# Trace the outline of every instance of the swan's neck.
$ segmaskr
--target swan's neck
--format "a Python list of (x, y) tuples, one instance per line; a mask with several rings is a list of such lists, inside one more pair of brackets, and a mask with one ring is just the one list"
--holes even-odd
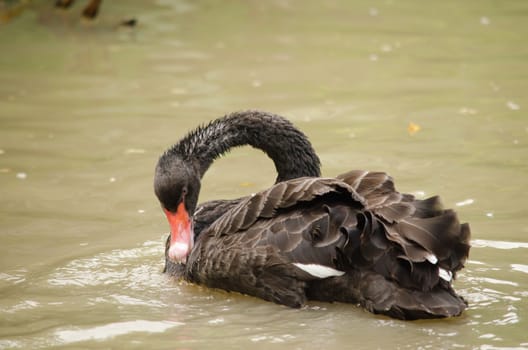
[(184, 161), (192, 164), (202, 177), (214, 160), (232, 148), (237, 146), (250, 145), (265, 152), (273, 161), (278, 173), (277, 182), (304, 176), (320, 176), (320, 162), (306, 136), (292, 125), (289, 121), (279, 116), (259, 111), (245, 111), (231, 114), (216, 120), (191, 132), (167, 152), (176, 155)]

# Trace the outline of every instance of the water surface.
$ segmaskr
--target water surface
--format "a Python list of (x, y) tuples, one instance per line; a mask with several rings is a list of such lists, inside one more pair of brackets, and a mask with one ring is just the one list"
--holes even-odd
[[(157, 348), (184, 349), (273, 348), (296, 349), (345, 348), (460, 348), (473, 349), (528, 348), (528, 204), (525, 196), (528, 191), (528, 95), (528, 3), (524, 1), (493, 2), (347, 1), (136, 1), (106, 1), (95, 24), (81, 21), (82, 0), (69, 12), (53, 10), (50, 1), (29, 3), (0, 30), (0, 348)], [(152, 190), (153, 169), (159, 154), (191, 128), (232, 111), (250, 107), (286, 115), (309, 136), (321, 158), (324, 176), (333, 176), (354, 168), (388, 171), (395, 178), (399, 190), (422, 196), (441, 194), (445, 205), (456, 209), (462, 220), (471, 222), (474, 243), (466, 269), (461, 272), (454, 287), (470, 302), (470, 309), (460, 318), (436, 321), (403, 322), (369, 314), (353, 305), (314, 303), (298, 311), (233, 293), (210, 290), (172, 280), (161, 273), (167, 225)], [(258, 151), (242, 147), (214, 164), (205, 177), (200, 199), (233, 198), (267, 188), (275, 178), (272, 162)], [(119, 21), (134, 17), (139, 20), (137, 28), (121, 28)]]

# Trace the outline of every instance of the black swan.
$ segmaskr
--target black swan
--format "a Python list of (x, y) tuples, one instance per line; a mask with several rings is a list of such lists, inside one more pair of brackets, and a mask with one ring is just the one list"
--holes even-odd
[[(372, 312), (402, 319), (440, 318), (460, 315), (467, 306), (467, 302), (452, 289), (452, 282), (468, 256), (470, 232), (469, 224), (460, 224), (454, 211), (443, 209), (438, 197), (421, 200), (396, 191), (391, 177), (381, 172), (351, 171), (335, 178), (321, 178), (318, 158), (306, 137), (284, 118), (264, 112), (248, 111), (227, 115), (191, 132), (161, 156), (156, 167), (154, 183), (155, 192), (169, 221), (171, 232), (167, 240), (165, 254), (166, 262), (165, 271), (194, 283), (255, 296), (291, 307), (301, 307), (309, 300), (357, 303)], [(234, 200), (208, 202), (197, 207), (200, 180), (213, 161), (231, 148), (248, 144), (262, 150), (273, 160), (278, 173), (277, 182), (270, 188), (254, 195)]]

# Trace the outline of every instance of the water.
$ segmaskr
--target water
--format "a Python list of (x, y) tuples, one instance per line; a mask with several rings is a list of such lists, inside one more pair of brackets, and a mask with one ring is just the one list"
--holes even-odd
[[(528, 190), (528, 97), (528, 5), (525, 1), (491, 2), (350, 1), (307, 1), (235, 2), (138, 0), (104, 2), (98, 20), (91, 24), (79, 20), (82, 0), (69, 12), (54, 11), (50, 1), (28, 3), (13, 20), (0, 26), (0, 348), (169, 348), (173, 349), (274, 348), (296, 349), (343, 348), (417, 348), (514, 349), (528, 348), (528, 207), (526, 197)], [(456, 282), (456, 289), (469, 300), (470, 308), (462, 317), (447, 320), (403, 322), (372, 315), (352, 305), (313, 303), (298, 311), (236, 294), (215, 291), (171, 280), (161, 273), (164, 238), (168, 228), (152, 190), (153, 169), (159, 154), (192, 127), (234, 110), (258, 108), (285, 115), (309, 135), (322, 160), (324, 176), (333, 176), (353, 168), (387, 171), (396, 178), (398, 189), (424, 196), (440, 193), (445, 204), (456, 209), (463, 220), (472, 223), (473, 245), (467, 265)], [(232, 198), (267, 188), (276, 176), (271, 162), (258, 151), (243, 147), (217, 162), (206, 175), (200, 199)], [(118, 28), (119, 21), (134, 17), (139, 20), (136, 28)]]

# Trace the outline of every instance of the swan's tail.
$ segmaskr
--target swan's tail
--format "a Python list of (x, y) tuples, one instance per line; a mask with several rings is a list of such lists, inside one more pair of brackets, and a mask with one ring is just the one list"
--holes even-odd
[(467, 302), (455, 292), (451, 285), (451, 283), (441, 279), (435, 286), (430, 289), (426, 290), (414, 288), (407, 288), (398, 281), (391, 280), (377, 273), (373, 273), (369, 271), (362, 271), (358, 279), (359, 288), (361, 292), (361, 298), (359, 301), (366, 309), (374, 313), (382, 314), (401, 319), (410, 320), (432, 318), (440, 318), (458, 316), (467, 308)]
[(307, 293), (308, 298), (313, 300), (347, 302), (356, 302), (369, 311), (376, 314), (381, 314), (400, 319), (409, 320), (439, 318), (458, 316), (467, 308), (467, 302), (448, 285), (439, 286), (427, 292), (405, 288), (377, 273), (361, 270), (350, 271), (350, 272), (343, 276), (314, 281), (310, 284)]
[(387, 174), (358, 171), (339, 176), (347, 183), (363, 198), (365, 208), (357, 216), (357, 226), (343, 228), (348, 232), (349, 243), (337, 252), (337, 268), (348, 272), (341, 282), (349, 288), (356, 289), (356, 299), (365, 307), (371, 311), (405, 319), (444, 317), (459, 315), (468, 305), (452, 288), (452, 283), (457, 273), (464, 265), (469, 253), (470, 228), (468, 224), (460, 224), (455, 211), (443, 209), (438, 196), (423, 200), (416, 200), (413, 196), (399, 193), (395, 189), (391, 178)]

